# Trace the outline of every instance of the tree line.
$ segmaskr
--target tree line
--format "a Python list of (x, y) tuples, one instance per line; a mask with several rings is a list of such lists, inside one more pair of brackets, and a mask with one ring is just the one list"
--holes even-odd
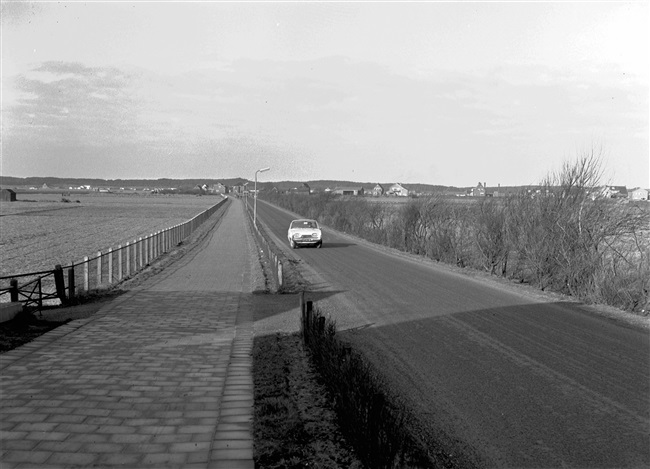
[(386, 204), (363, 198), (345, 198), (329, 194), (311, 195), (268, 193), (259, 196), (305, 217), (316, 219), (325, 225), (379, 244), (461, 267), (485, 270), (492, 274), (535, 285), (541, 289), (568, 294), (587, 302), (608, 304), (633, 312), (649, 311), (650, 271), (650, 208), (647, 203), (622, 203), (600, 196), (597, 190), (603, 175), (601, 158), (593, 152), (587, 152), (545, 177), (537, 194), (525, 192), (501, 198), (483, 197), (479, 199), (465, 200), (436, 195), (412, 199), (402, 204)]

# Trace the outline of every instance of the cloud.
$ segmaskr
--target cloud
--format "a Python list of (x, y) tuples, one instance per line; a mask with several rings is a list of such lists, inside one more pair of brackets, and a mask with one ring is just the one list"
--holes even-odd
[(42, 144), (61, 144), (86, 143), (96, 145), (108, 144), (116, 138), (127, 138), (132, 131), (129, 124), (133, 122), (131, 114), (134, 110), (129, 99), (128, 90), (130, 78), (117, 68), (94, 68), (75, 63), (47, 62), (16, 78), (14, 85), (19, 94), (14, 105), (5, 111), (10, 124), (5, 128), (8, 139), (29, 140), (38, 140)]
[(351, 177), (372, 180), (403, 180), (423, 174), (429, 182), (459, 184), (463, 179), (511, 182), (503, 179), (503, 167), (519, 171), (524, 183), (533, 182), (554, 163), (540, 157), (554, 154), (559, 162), (569, 150), (594, 138), (615, 139), (637, 134), (647, 149), (647, 90), (633, 82), (601, 83), (587, 75), (578, 77), (564, 76), (547, 67), (504, 66), (488, 72), (439, 72), (416, 78), (406, 76), (378, 64), (335, 57), (308, 60), (282, 61), (248, 59), (219, 62), (219, 66), (172, 74), (134, 68), (89, 66), (74, 62), (45, 62), (14, 78), (14, 87), (20, 92), (14, 103), (3, 110), (3, 166), (13, 174), (31, 174), (35, 168), (49, 168), (48, 175), (63, 170), (50, 162), (52, 155), (69, 163), (65, 170), (107, 177), (192, 177), (221, 169), (215, 177), (247, 175), (259, 167), (272, 166), (278, 178), (326, 179)]

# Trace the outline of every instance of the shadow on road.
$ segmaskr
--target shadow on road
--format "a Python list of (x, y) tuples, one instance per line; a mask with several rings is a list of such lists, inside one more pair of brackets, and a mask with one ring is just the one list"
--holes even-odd
[(345, 248), (357, 245), (353, 243), (335, 242), (330, 243), (324, 242), (322, 246), (322, 249), (331, 248)]
[[(321, 249), (347, 248), (348, 247), (355, 246), (355, 244), (353, 243), (330, 242), (329, 242), (326, 241), (322, 243)], [(315, 246), (301, 246), (297, 248), (300, 249), (319, 249)]]
[[(290, 294), (257, 294), (252, 297), (254, 316), (256, 322), (267, 320), (274, 317), (284, 316), (293, 321), (298, 322), (300, 317), (299, 296), (298, 292)], [(319, 300), (323, 300), (342, 292), (340, 291), (333, 291), (309, 291), (307, 299), (315, 302)]]
[(571, 467), (640, 467), (650, 463), (650, 449), (647, 445), (647, 423), (650, 418), (646, 397), (650, 394), (650, 347), (644, 330), (612, 325), (610, 320), (581, 311), (574, 303), (557, 302), (519, 305), (426, 317), (393, 315), (390, 323), (339, 331), (337, 335), (365, 355), (373, 364), (410, 403), (429, 437), (440, 441), (452, 451), (470, 452), (475, 449), (498, 467), (559, 467), (559, 460)]

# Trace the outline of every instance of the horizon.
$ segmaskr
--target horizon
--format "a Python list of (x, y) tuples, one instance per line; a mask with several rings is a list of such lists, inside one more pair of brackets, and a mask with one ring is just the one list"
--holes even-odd
[(211, 173), (254, 175), (257, 168), (272, 168), (257, 180), (372, 180), (469, 188), (478, 181), (494, 181), (505, 186), (534, 184), (585, 152), (595, 151), (602, 156), (607, 184), (650, 187), (649, 135), (650, 5), (646, 2), (506, 2), (342, 3), (92, 2), (2, 2), (2, 124), (1, 173), (25, 177), (38, 169), (59, 178), (93, 173), (100, 179), (199, 179)]
[[(501, 187), (533, 187), (542, 185), (542, 182), (526, 184), (522, 183), (518, 184), (488, 184), (487, 181), (480, 181), (475, 184), (463, 185), (433, 184), (417, 182), (383, 181), (376, 182), (370, 181), (360, 181), (329, 179), (319, 179), (297, 180), (292, 179), (274, 180), (268, 180), (260, 181), (258, 178), (258, 184), (290, 183), (306, 183), (331, 182), (348, 184), (371, 185), (381, 184), (382, 185), (399, 184), (403, 186), (412, 186), (416, 185), (438, 187), (461, 189), (476, 188), (478, 184), (482, 184), (486, 187), (496, 188)], [(153, 179), (149, 178), (118, 178), (112, 179), (93, 177), (71, 177), (49, 176), (35, 176), (19, 177), (2, 175), (1, 178), (27, 179), (51, 179), (74, 180), (99, 180), (107, 182), (116, 181), (128, 182), (133, 181), (144, 181), (155, 182), (159, 180), (182, 181), (213, 181), (217, 182), (227, 180), (244, 180), (250, 182), (254, 180), (241, 177), (202, 178), (198, 177), (178, 178), (162, 177)], [(625, 187), (628, 189), (641, 188), (650, 190), (650, 187), (638, 186), (633, 186), (601, 181), (596, 187), (612, 186), (619, 187)]]

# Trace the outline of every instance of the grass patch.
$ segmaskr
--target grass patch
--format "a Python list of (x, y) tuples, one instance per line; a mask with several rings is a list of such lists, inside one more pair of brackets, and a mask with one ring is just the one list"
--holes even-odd
[(0, 353), (6, 352), (31, 341), (44, 334), (70, 321), (69, 320), (57, 321), (46, 320), (38, 318), (31, 312), (21, 312), (12, 320), (0, 323)]
[(254, 428), (254, 449), (255, 467), (259, 469), (316, 467), (321, 468), (359, 468), (363, 467), (338, 428), (336, 415), (332, 408), (332, 402), (327, 390), (310, 364), (299, 335), (295, 333), (267, 335), (255, 338), (253, 353), (255, 393)]

